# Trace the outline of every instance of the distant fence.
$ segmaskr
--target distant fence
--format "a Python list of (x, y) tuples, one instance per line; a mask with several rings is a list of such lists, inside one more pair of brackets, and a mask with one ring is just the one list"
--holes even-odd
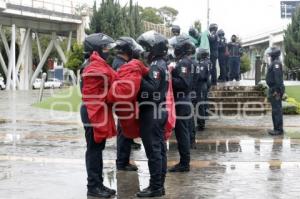
[(12, 5), (16, 5), (24, 7), (29, 7), (37, 9), (48, 10), (50, 11), (62, 13), (74, 15), (76, 14), (76, 5), (73, 4), (73, 0), (53, 1), (55, 0), (5, 0), (6, 3)]
[(172, 37), (172, 34), (170, 28), (169, 28), (162, 24), (155, 24), (150, 22), (144, 21), (143, 20), (144, 30), (147, 31), (154, 30), (159, 33), (167, 37), (168, 38)]

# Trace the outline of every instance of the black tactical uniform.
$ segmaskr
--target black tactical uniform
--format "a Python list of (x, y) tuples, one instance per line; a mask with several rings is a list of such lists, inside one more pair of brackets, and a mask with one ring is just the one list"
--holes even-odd
[(137, 40), (144, 48), (146, 52), (145, 54), (146, 58), (150, 64), (150, 73), (142, 80), (141, 89), (139, 100), (140, 106), (139, 116), (140, 122), (141, 136), (148, 160), (148, 164), (150, 175), (150, 183), (149, 187), (137, 193), (137, 197), (158, 197), (165, 194), (164, 185), (167, 165), (166, 146), (164, 138), (164, 131), (167, 118), (167, 113), (164, 106), (161, 105), (165, 103), (167, 90), (168, 88), (168, 76), (167, 63), (164, 57), (167, 55), (168, 48), (167, 46), (168, 42), (165, 37), (153, 31), (149, 31), (141, 35)]
[(217, 33), (219, 38), (218, 55), (218, 60), (220, 68), (220, 74), (219, 79), (221, 82), (225, 82), (228, 78), (227, 79), (228, 74), (227, 67), (227, 55), (226, 57), (227, 42), (225, 36), (225, 32), (223, 30), (219, 30)]
[(207, 50), (203, 49), (199, 49), (197, 52), (197, 58), (199, 62), (199, 64), (197, 68), (196, 67), (197, 84), (198, 86), (196, 91), (197, 93), (197, 130), (202, 132), (205, 128), (205, 122), (208, 116), (207, 109), (208, 111), (208, 94), (210, 87), (210, 79), (211, 75), (210, 71), (212, 66), (212, 64), (209, 58), (209, 53)]
[(232, 80), (240, 81), (240, 58), (243, 52), (241, 46), (239, 42), (237, 42), (237, 37), (234, 35), (233, 35), (230, 43), (228, 43), (229, 58), (228, 62), (229, 70), (229, 81), (234, 81)]
[[(118, 170), (131, 171), (135, 171), (139, 169), (134, 165), (130, 164), (130, 157), (132, 145), (140, 145), (136, 143), (134, 143), (133, 139), (131, 139), (127, 138), (123, 135), (121, 126), (119, 122), (118, 123), (117, 130), (118, 134), (117, 139), (117, 158), (116, 162), (117, 168)], [(136, 42), (135, 40), (129, 37), (121, 37), (117, 40), (116, 41), (116, 45), (115, 50), (116, 48), (117, 55), (114, 59), (112, 65), (113, 69), (117, 71), (121, 66), (125, 64), (135, 56), (138, 49), (141, 48)], [(124, 59), (127, 58), (128, 60)]]
[(210, 49), (210, 57), (212, 64), (211, 77), (211, 81), (212, 85), (216, 85), (217, 83), (217, 70), (216, 65), (218, 57), (219, 43), (219, 38), (217, 34), (218, 26), (217, 24), (211, 24), (209, 28), (210, 33), (209, 37)]
[(172, 72), (174, 94), (176, 105), (176, 114), (177, 118), (176, 122), (175, 131), (180, 157), (180, 162), (168, 171), (172, 172), (185, 172), (190, 170), (190, 132), (192, 113), (193, 106), (190, 98), (190, 94), (193, 84), (192, 86), (193, 81), (191, 72), (192, 72), (193, 61), (191, 57), (195, 54), (195, 47), (188, 36), (181, 35), (176, 38), (176, 42), (174, 46), (176, 59), (178, 60), (175, 68)]
[[(90, 196), (104, 198), (110, 197), (116, 194), (116, 191), (108, 188), (103, 185), (103, 162), (102, 151), (104, 150), (106, 141), (100, 143), (96, 143), (94, 139), (94, 133), (93, 128), (90, 123), (87, 110), (86, 105), (82, 104), (80, 112), (82, 122), (84, 126), (86, 142), (87, 144), (87, 148), (85, 156), (86, 165), (86, 169), (88, 177), (87, 179), (88, 183), (87, 186), (88, 190), (87, 195)], [(98, 52), (100, 56), (104, 59), (108, 57), (102, 50), (104, 47), (114, 43), (114, 40), (108, 36), (101, 33), (97, 33), (99, 34), (94, 34), (87, 37), (84, 42), (85, 58), (88, 60), (90, 56), (94, 51)], [(90, 61), (86, 61), (81, 68), (81, 73), (84, 68), (88, 66), (89, 62)], [(81, 91), (84, 86), (84, 81), (80, 81)]]
[(272, 60), (270, 65), (269, 65), (266, 77), (266, 81), (268, 86), (269, 86), (269, 99), (271, 103), (272, 107), (272, 117), (274, 128), (272, 131), (268, 131), (270, 135), (280, 135), (284, 133), (283, 126), (283, 121), (282, 100), (282, 96), (284, 95), (285, 91), (284, 83), (283, 78), (283, 70), (281, 61), (279, 59), (281, 52), (279, 48), (273, 47), (272, 47), (270, 53), (269, 51), (269, 56), (270, 56)]

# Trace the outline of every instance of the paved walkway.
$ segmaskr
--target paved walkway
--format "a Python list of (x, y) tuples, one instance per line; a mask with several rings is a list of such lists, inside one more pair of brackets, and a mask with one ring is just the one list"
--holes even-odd
[[(288, 133), (284, 136), (276, 138), (269, 137), (266, 132), (267, 127), (271, 127), (271, 116), (262, 116), (264, 117), (215, 119), (208, 122), (208, 128), (205, 132), (197, 134), (197, 149), (192, 151), (191, 173), (182, 174), (172, 174), (168, 173), (166, 181), (167, 194), (164, 198), (172, 199), (183, 198), (229, 198), (298, 198), (300, 194), (300, 174), (299, 170), (300, 164), (300, 117), (290, 116), (285, 117), (285, 122)], [(0, 98), (0, 198), (25, 199), (51, 199), (55, 198), (74, 199), (86, 198), (86, 176), (84, 162), (85, 143), (82, 129), (77, 121), (77, 112), (68, 116), (62, 112), (55, 112), (51, 115), (45, 110), (31, 108), (30, 104), (37, 98), (37, 91), (32, 93), (18, 92), (14, 94), (2, 92)], [(134, 198), (134, 194), (139, 190), (148, 186), (149, 174), (144, 150), (132, 152), (132, 160), (139, 167), (139, 171), (130, 173), (122, 172), (116, 172), (115, 167), (116, 150), (115, 139), (110, 139), (107, 144), (104, 154), (105, 164), (105, 184), (116, 189), (119, 194), (115, 197), (123, 199)], [(176, 140), (173, 136), (169, 142), (168, 161), (168, 166), (174, 165), (179, 158), (176, 146)], [(6, 99), (10, 99), (8, 105)]]

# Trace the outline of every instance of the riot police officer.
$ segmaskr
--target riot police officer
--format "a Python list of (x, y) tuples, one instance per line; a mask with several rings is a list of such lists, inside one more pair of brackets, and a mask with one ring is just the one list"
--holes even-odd
[[(94, 97), (102, 93), (106, 86), (111, 83), (115, 76), (113, 69), (106, 62), (106, 61), (110, 55), (110, 51), (114, 46), (114, 40), (110, 37), (101, 33), (93, 34), (87, 37), (84, 42), (85, 58), (88, 59), (81, 71), (81, 83), (82, 99), (83, 103), (80, 112), (82, 121), (84, 125), (87, 148), (85, 156), (86, 164), (86, 169), (88, 177), (87, 180), (88, 181), (87, 188), (88, 188), (87, 195), (95, 197), (106, 198), (110, 197), (116, 194), (116, 191), (108, 188), (103, 185), (103, 163), (102, 152), (105, 147), (106, 139), (115, 135), (115, 128), (113, 120), (112, 110), (108, 109), (108, 111), (103, 111), (104, 105), (101, 100), (105, 97)], [(104, 75), (107, 79), (109, 84), (105, 84), (101, 78), (95, 78), (95, 75), (99, 75), (100, 73), (102, 78)], [(104, 124), (103, 118), (107, 118), (110, 122), (105, 122)], [(104, 125), (99, 125), (101, 123)]]
[[(117, 158), (116, 162), (117, 170), (128, 171), (137, 171), (138, 169), (135, 165), (131, 164), (130, 163), (130, 156), (132, 145), (135, 145), (134, 149), (135, 148), (141, 148), (140, 144), (134, 142), (134, 140), (132, 139), (127, 138), (122, 134), (122, 130), (119, 121), (118, 123), (117, 130), (118, 134), (117, 139)], [(116, 41), (116, 45), (115, 50), (117, 55), (116, 56), (113, 61), (112, 65), (113, 69), (117, 71), (121, 66), (125, 64), (133, 58), (138, 56), (139, 44), (136, 43), (133, 38), (127, 37), (121, 37), (117, 40)]]
[(150, 185), (145, 189), (137, 193), (137, 197), (159, 197), (165, 194), (164, 186), (167, 166), (166, 145), (164, 138), (164, 131), (167, 118), (167, 113), (164, 106), (165, 104), (168, 85), (168, 73), (166, 58), (168, 50), (168, 40), (160, 34), (154, 31), (150, 31), (141, 35), (137, 40), (140, 45), (142, 45), (145, 50), (144, 57), (150, 65), (150, 73), (142, 80), (141, 89), (139, 100), (140, 106), (139, 116), (141, 133), (141, 137), (146, 153), (150, 175)]
[(219, 38), (217, 34), (218, 29), (218, 25), (216, 24), (210, 24), (209, 29), (210, 34), (209, 34), (210, 52), (210, 58), (212, 63), (211, 78), (211, 83), (212, 85), (216, 85), (217, 83), (217, 70), (216, 65), (218, 57), (218, 53), (219, 47), (218, 49), (219, 42)]
[(191, 73), (193, 62), (192, 57), (195, 53), (195, 47), (190, 40), (188, 36), (183, 35), (176, 37), (176, 41), (174, 48), (175, 55), (177, 60), (177, 63), (175, 68), (172, 72), (173, 85), (175, 102), (176, 102), (176, 115), (177, 117), (175, 129), (175, 133), (179, 151), (180, 157), (180, 162), (173, 167), (169, 169), (169, 172), (188, 172), (190, 169), (190, 127), (191, 115), (193, 107), (190, 97), (190, 93), (192, 85), (192, 78)]
[(221, 82), (225, 82), (227, 79), (227, 58), (226, 54), (227, 46), (227, 42), (225, 37), (225, 33), (221, 28), (217, 33), (219, 38), (218, 55), (218, 60), (220, 68), (220, 72), (219, 81)]
[(202, 132), (205, 128), (205, 124), (206, 118), (208, 116), (207, 112), (208, 108), (208, 94), (210, 87), (210, 81), (211, 75), (210, 71), (212, 66), (212, 64), (209, 58), (209, 51), (206, 49), (201, 48), (197, 50), (197, 60), (199, 61), (199, 65), (197, 67), (195, 71), (196, 76), (197, 88), (196, 92), (197, 94), (197, 107), (196, 105), (197, 113), (197, 130)]
[(269, 98), (272, 108), (272, 117), (274, 129), (269, 131), (269, 134), (273, 136), (280, 135), (284, 134), (283, 125), (283, 121), (282, 100), (282, 96), (283, 96), (285, 92), (285, 88), (283, 78), (283, 71), (282, 64), (280, 60), (281, 51), (280, 49), (276, 47), (272, 47), (269, 52), (268, 55), (269, 55), (271, 59), (271, 63), (269, 65), (266, 77), (266, 81), (268, 86), (269, 86)]
[(174, 37), (175, 36), (179, 36), (181, 31), (181, 30), (180, 26), (176, 25), (173, 25), (171, 29), (171, 31)]
[(232, 34), (231, 41), (228, 45), (229, 58), (228, 62), (229, 70), (229, 79), (230, 81), (237, 80), (235, 81), (240, 81), (240, 57), (241, 57), (243, 52), (240, 44), (237, 40), (237, 36)]

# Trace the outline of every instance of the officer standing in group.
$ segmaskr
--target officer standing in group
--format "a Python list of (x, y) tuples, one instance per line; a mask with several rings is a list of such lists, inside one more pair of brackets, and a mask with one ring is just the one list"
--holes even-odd
[(150, 65), (150, 73), (142, 80), (139, 101), (140, 104), (139, 109), (139, 117), (140, 121), (141, 137), (148, 160), (148, 164), (150, 175), (150, 185), (145, 189), (137, 193), (137, 197), (160, 197), (166, 194), (164, 186), (167, 168), (166, 144), (164, 138), (164, 132), (167, 119), (167, 113), (164, 106), (166, 99), (166, 95), (168, 87), (168, 71), (166, 57), (168, 50), (168, 40), (160, 34), (154, 31), (150, 31), (141, 35), (137, 40), (140, 45), (145, 49), (144, 57)]
[(211, 24), (209, 27), (209, 32), (210, 32), (209, 36), (210, 50), (210, 58), (212, 63), (211, 78), (211, 84), (213, 85), (217, 85), (217, 70), (216, 65), (218, 57), (219, 43), (219, 38), (217, 34), (218, 29), (218, 25), (216, 24)]
[[(88, 176), (87, 181), (88, 181), (87, 188), (88, 188), (87, 195), (90, 196), (102, 198), (108, 198), (116, 194), (116, 191), (108, 188), (103, 185), (103, 158), (102, 153), (105, 147), (106, 139), (114, 135), (115, 133), (115, 127), (113, 121), (112, 111), (103, 111), (104, 107), (103, 102), (105, 97), (92, 97), (102, 94), (103, 90), (108, 90), (107, 86), (112, 83), (114, 76), (114, 72), (106, 62), (106, 61), (110, 55), (111, 50), (114, 46), (114, 41), (110, 36), (100, 33), (90, 35), (85, 39), (84, 44), (85, 57), (87, 60), (81, 70), (81, 82), (80, 82), (82, 94), (82, 101), (83, 101), (80, 112), (82, 122), (84, 126), (87, 148), (85, 156), (87, 176)], [(109, 84), (104, 84), (101, 78), (94, 78), (98, 75), (101, 74), (107, 78)], [(100, 128), (98, 124), (103, 123), (103, 118), (107, 118), (110, 122), (106, 122)]]
[(176, 139), (178, 144), (178, 148), (180, 156), (180, 162), (173, 167), (169, 169), (169, 172), (188, 172), (190, 169), (190, 127), (191, 115), (193, 106), (190, 97), (190, 93), (192, 85), (192, 78), (191, 73), (193, 62), (192, 57), (195, 53), (195, 47), (190, 40), (188, 36), (182, 35), (177, 37), (176, 38), (176, 42), (174, 46), (174, 50), (177, 61), (176, 67), (172, 72), (173, 85), (175, 102), (176, 102), (176, 114), (177, 118), (176, 122), (175, 131)]
[(285, 88), (283, 78), (283, 68), (282, 64), (280, 60), (281, 50), (277, 47), (272, 47), (269, 52), (268, 55), (269, 55), (271, 59), (271, 63), (269, 64), (267, 73), (266, 78), (267, 85), (269, 86), (269, 98), (272, 108), (272, 117), (274, 129), (269, 131), (269, 134), (273, 136), (281, 135), (284, 133), (283, 126), (283, 117), (282, 102), (282, 98), (285, 92)]
[(237, 36), (236, 35), (232, 35), (230, 44), (229, 42), (228, 44), (228, 48), (229, 58), (228, 62), (229, 70), (229, 81), (234, 81), (232, 80), (240, 81), (240, 57), (241, 57), (243, 53), (241, 45), (237, 40)]
[(181, 30), (180, 26), (176, 25), (173, 25), (171, 29), (172, 35), (175, 36), (179, 36), (181, 32)]
[(228, 74), (227, 67), (227, 57), (226, 53), (227, 49), (227, 42), (225, 36), (225, 32), (221, 29), (219, 30), (218, 30), (217, 34), (219, 38), (218, 55), (218, 60), (220, 68), (220, 74), (219, 78), (218, 78), (220, 82), (226, 82), (228, 78), (227, 79)]
[(199, 65), (196, 68), (196, 81), (198, 86), (196, 91), (197, 95), (197, 104), (196, 108), (197, 114), (197, 130), (202, 132), (205, 128), (205, 122), (207, 118), (208, 114), (207, 112), (208, 108), (208, 94), (210, 87), (211, 75), (210, 71), (212, 66), (212, 64), (209, 57), (209, 51), (206, 49), (201, 48), (197, 50), (197, 60), (199, 61)]
[[(132, 145), (135, 145), (134, 149), (135, 148), (141, 148), (140, 144), (136, 143), (135, 143), (133, 139), (127, 138), (122, 134), (122, 129), (120, 124), (118, 121), (117, 132), (118, 132), (117, 139), (117, 161), (116, 159), (117, 170), (128, 171), (137, 171), (138, 169), (136, 165), (130, 164), (130, 157)], [(113, 69), (117, 71), (120, 67), (128, 62), (133, 58), (134, 58), (135, 52), (138, 44), (135, 42), (133, 38), (127, 37), (121, 37), (117, 40), (116, 41), (116, 45), (115, 49), (116, 53), (116, 56), (113, 61), (112, 65)]]

